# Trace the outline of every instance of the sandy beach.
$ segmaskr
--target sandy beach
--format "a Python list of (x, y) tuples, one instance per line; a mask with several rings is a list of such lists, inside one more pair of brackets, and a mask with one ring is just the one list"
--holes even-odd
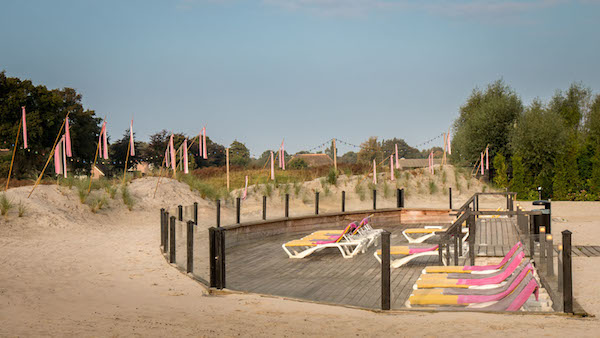
[[(546, 335), (597, 336), (598, 319), (551, 315), (400, 312), (384, 313), (246, 294), (208, 296), (204, 287), (167, 264), (159, 251), (158, 210), (161, 206), (200, 202), (201, 225), (212, 225), (214, 214), (213, 206), (181, 183), (169, 179), (162, 185), (155, 200), (151, 195), (154, 177), (131, 182), (130, 189), (136, 200), (135, 210), (129, 211), (118, 201), (111, 201), (109, 208), (94, 214), (77, 200), (75, 190), (56, 186), (40, 186), (29, 200), (24, 199), (31, 187), (14, 188), (8, 191), (9, 198), (27, 203), (28, 211), (23, 218), (18, 218), (14, 210), (0, 220), (0, 336), (216, 336), (287, 336), (318, 335), (341, 336), (515, 336)], [(566, 228), (574, 232), (573, 241), (575, 245), (600, 244), (600, 202), (554, 202), (553, 217), (562, 219), (553, 223), (554, 234)], [(596, 266), (600, 259), (575, 257), (574, 262), (575, 297), (590, 314), (600, 313), (600, 293), (597, 284), (600, 274)], [(251, 198), (244, 206), (244, 217), (252, 218), (259, 206)], [(443, 205), (447, 197), (441, 195), (429, 201), (435, 205)], [(229, 206), (223, 210), (226, 217), (232, 217), (233, 213)]]

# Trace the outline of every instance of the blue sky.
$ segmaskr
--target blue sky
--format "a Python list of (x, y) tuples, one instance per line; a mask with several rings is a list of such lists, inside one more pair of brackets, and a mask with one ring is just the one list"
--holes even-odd
[[(401, 137), (414, 146), (446, 131), (473, 89), (502, 78), (520, 94), (526, 104), (536, 97), (546, 100), (558, 89), (566, 89), (573, 81), (580, 81), (598, 92), (600, 88), (600, 0), (562, 1), (558, 0), (518, 1), (302, 0), (21, 1), (4, 0), (0, 4), (0, 66), (8, 75), (29, 79), (49, 87), (73, 87), (83, 94), (85, 106), (108, 118), (109, 134), (120, 139), (133, 114), (137, 136), (143, 139), (162, 128), (196, 135), (205, 123), (209, 136), (223, 145), (236, 139), (247, 144), (254, 155), (268, 148), (277, 148), (282, 138), (286, 138), (286, 150), (292, 152), (313, 147), (335, 137), (357, 145), (371, 135), (381, 138)], [(340, 145), (340, 153), (354, 149)]]

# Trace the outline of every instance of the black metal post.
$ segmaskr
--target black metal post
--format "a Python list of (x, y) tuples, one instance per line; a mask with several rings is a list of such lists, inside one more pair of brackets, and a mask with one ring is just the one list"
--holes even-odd
[(164, 218), (164, 223), (165, 231), (163, 240), (164, 244), (164, 251), (165, 253), (168, 252), (169, 246), (169, 225), (170, 219), (169, 212), (167, 211), (165, 211)]
[(557, 257), (557, 263), (558, 269), (557, 273), (558, 277), (558, 290), (562, 292), (563, 284), (563, 277), (562, 253), (562, 247), (563, 246), (559, 245)]
[(546, 233), (541, 231), (541, 228), (538, 237), (540, 248), (539, 253), (540, 265), (536, 267), (540, 270), (545, 270), (546, 266)]
[(170, 235), (169, 254), (170, 252), (169, 258), (169, 262), (171, 263), (175, 263), (176, 261), (176, 239), (175, 230), (176, 222), (176, 218), (175, 216), (171, 216), (170, 221)]
[(286, 194), (285, 197), (285, 218), (289, 218), (289, 194)]
[(449, 189), (449, 209), (452, 210), (452, 187), (447, 188)]
[(479, 211), (479, 195), (475, 195), (475, 211)]
[(219, 239), (220, 241), (219, 246), (218, 263), (220, 271), (220, 289), (226, 288), (226, 277), (225, 244), (225, 229), (220, 229), (219, 234)]
[(318, 215), (319, 213), (319, 192), (315, 192), (315, 214)]
[(210, 287), (217, 287), (217, 282), (216, 255), (217, 257), (216, 250), (216, 230), (215, 226), (208, 229), (209, 233), (209, 249), (210, 283)]
[(538, 187), (538, 200), (542, 200), (542, 187)]
[(400, 200), (400, 189), (397, 189), (397, 208), (398, 208), (402, 207), (399, 205), (401, 205)]
[(568, 230), (564, 230), (562, 233), (562, 241), (563, 249), (562, 266), (563, 274), (562, 272), (563, 280), (563, 311), (566, 313), (573, 313), (573, 302), (572, 279), (572, 262), (571, 241), (571, 237), (572, 233)]
[(220, 207), (221, 205), (220, 200), (216, 200), (216, 222), (217, 228), (219, 228), (221, 223), (221, 212)]
[(384, 230), (381, 234), (381, 258), (382, 262), (381, 267), (381, 309), (384, 310), (391, 310), (391, 281), (390, 274), (391, 276), (390, 267), (390, 232)]
[(180, 205), (178, 207), (178, 219), (179, 221), (183, 221), (183, 207), (184, 206)]
[(187, 222), (187, 272), (192, 274), (193, 270), (193, 247), (194, 225), (195, 225), (194, 221), (191, 220)]
[(403, 208), (405, 207), (405, 192), (403, 187), (401, 190), (400, 188), (400, 207)]
[(198, 222), (198, 203), (196, 202), (194, 202), (193, 207), (193, 212), (194, 222), (197, 226)]
[(345, 191), (342, 191), (341, 196), (342, 196), (341, 199), (342, 197), (341, 206), (341, 211), (344, 212), (345, 212)]
[(450, 252), (450, 234), (446, 234), (445, 239), (446, 237), (446, 265), (449, 266), (451, 261)]
[(242, 198), (238, 198), (240, 197), (236, 198), (236, 223), (238, 224), (240, 223), (241, 199)]
[(530, 215), (529, 220), (529, 251), (530, 255), (529, 255), (531, 259), (534, 259), (535, 252), (535, 248), (534, 229), (534, 215)]
[(160, 229), (161, 233), (160, 242), (160, 246), (162, 247), (162, 251), (164, 254), (165, 250), (165, 245), (164, 241), (165, 235), (165, 223), (164, 218), (165, 214), (165, 210), (166, 209), (162, 208), (160, 210)]
[(266, 212), (267, 206), (267, 196), (263, 196), (263, 204), (262, 219), (265, 220), (266, 220), (266, 214), (267, 210)]
[(469, 232), (469, 249), (470, 265), (474, 266), (475, 264), (475, 260), (476, 256), (475, 247), (476, 238), (477, 234), (476, 235), (477, 230), (476, 226), (475, 215), (468, 215), (467, 220), (467, 224)]
[(454, 234), (454, 265), (456, 266), (458, 265), (459, 253), (459, 236), (458, 234)]
[(376, 210), (376, 206), (377, 190), (375, 189), (373, 189), (373, 210)]
[(215, 286), (217, 289), (222, 289), (221, 278), (222, 274), (221, 255), (221, 237), (222, 229), (218, 227), (215, 231), (215, 283), (216, 281)]

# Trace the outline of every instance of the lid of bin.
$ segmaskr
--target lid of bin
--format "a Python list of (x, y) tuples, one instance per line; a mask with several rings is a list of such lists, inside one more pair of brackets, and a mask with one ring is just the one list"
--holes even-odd
[(550, 210), (548, 209), (533, 209), (530, 211), (536, 212), (540, 212), (542, 214), (550, 214)]
[(533, 200), (533, 205), (544, 205), (544, 206), (552, 204), (551, 203), (551, 202), (547, 200), (535, 200), (534, 202)]

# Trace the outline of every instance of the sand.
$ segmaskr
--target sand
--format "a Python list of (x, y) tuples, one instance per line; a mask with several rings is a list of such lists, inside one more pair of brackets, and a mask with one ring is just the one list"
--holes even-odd
[[(165, 205), (188, 204), (196, 200), (200, 203), (201, 224), (208, 226), (214, 223), (214, 204), (201, 199), (186, 186), (173, 180), (164, 181), (155, 200), (148, 189), (156, 183), (152, 177), (133, 181), (130, 188), (137, 202), (132, 212), (126, 210), (119, 199), (111, 200), (109, 208), (92, 214), (88, 207), (79, 203), (75, 190), (53, 186), (40, 186), (29, 201), (25, 199), (30, 187), (9, 189), (8, 196), (16, 201), (22, 200), (29, 208), (24, 217), (19, 218), (13, 209), (6, 218), (0, 218), (0, 336), (216, 336), (298, 336), (302, 335), (361, 336), (502, 336), (549, 335), (596, 336), (600, 322), (595, 318), (575, 318), (553, 315), (503, 315), (468, 313), (421, 313), (405, 312), (383, 313), (254, 295), (238, 294), (219, 296), (207, 296), (204, 287), (167, 264), (159, 251), (158, 208)], [(595, 218), (600, 212), (600, 204), (572, 205), (560, 202), (553, 204), (554, 217), (565, 218), (564, 227), (574, 230), (573, 243), (600, 244), (600, 222)], [(574, 258), (576, 296), (585, 309), (592, 313), (600, 313), (600, 298), (597, 283), (600, 277), (596, 267), (600, 258)], [(244, 202), (244, 217), (250, 218), (259, 213), (259, 198)], [(447, 198), (440, 193), (439, 197), (421, 197), (439, 205)], [(225, 217), (234, 217), (231, 208), (226, 206), (223, 211)], [(338, 201), (330, 201), (332, 209)]]

